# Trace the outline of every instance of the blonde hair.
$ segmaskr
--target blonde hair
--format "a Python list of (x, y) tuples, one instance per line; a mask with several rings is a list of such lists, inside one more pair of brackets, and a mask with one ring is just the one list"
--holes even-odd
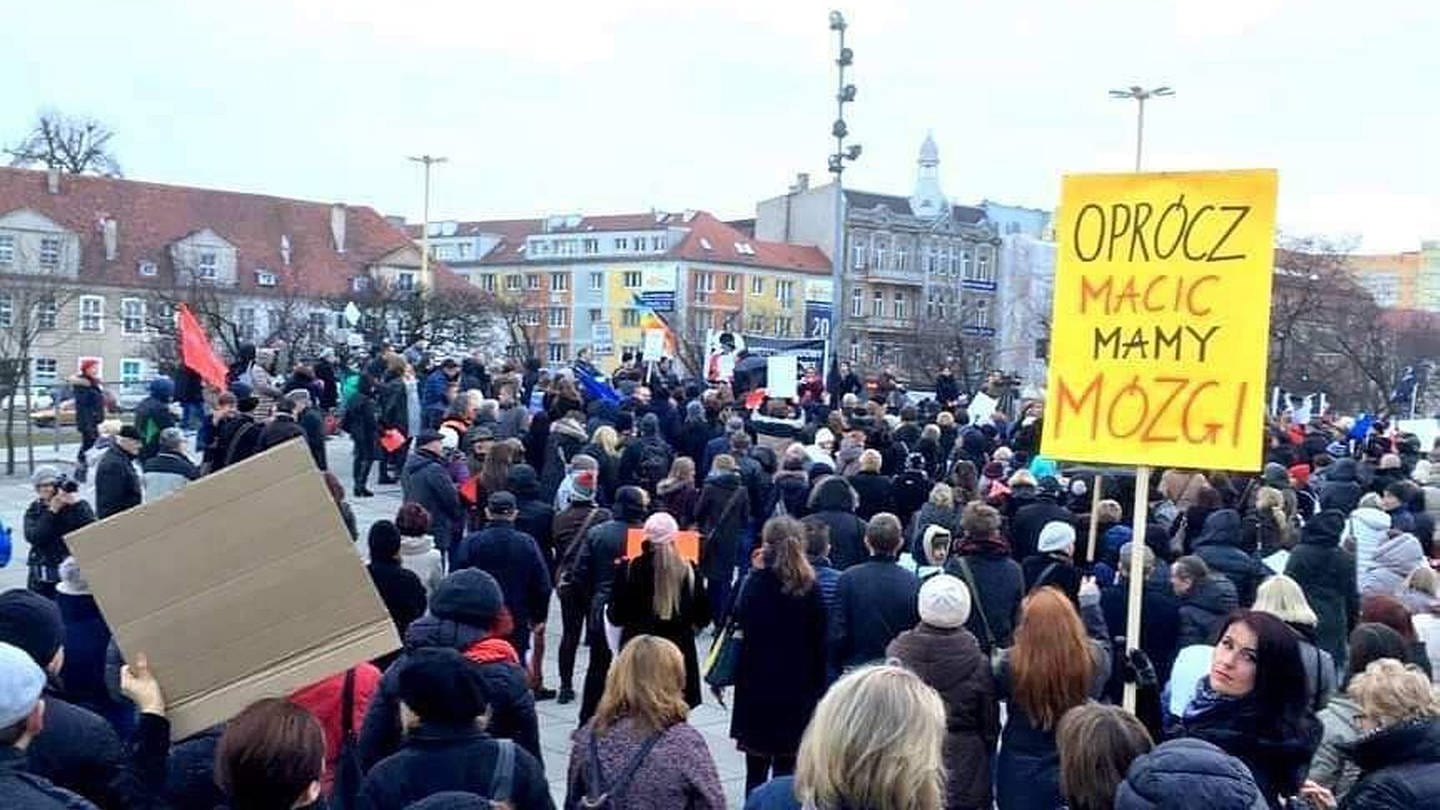
[(614, 457), (620, 455), (619, 442), (619, 436), (616, 430), (608, 425), (602, 425), (595, 430), (593, 437), (593, 442), (609, 456)]
[(1012, 489), (1019, 486), (1037, 487), (1038, 483), (1034, 475), (1027, 469), (1020, 469), (1011, 475), (1007, 483)]
[(1408, 576), (1405, 584), (1408, 589), (1421, 592), (1431, 596), (1440, 595), (1440, 580), (1427, 563), (1422, 562), (1415, 567)]
[(1112, 499), (1104, 499), (1099, 502), (1097, 512), (1100, 520), (1113, 523), (1117, 523), (1123, 519), (1123, 513), (1121, 505), (1116, 501)]
[(682, 594), (693, 586), (694, 572), (689, 563), (682, 558), (674, 543), (651, 543), (654, 580), (654, 592), (652, 602), (652, 608), (659, 619), (663, 621), (675, 619), (680, 615)]
[(854, 669), (834, 684), (819, 702), (799, 746), (795, 774), (795, 794), (802, 806), (819, 808), (868, 807), (889, 810), (940, 810), (945, 807), (945, 775), (942, 752), (946, 718), (944, 705), (938, 693), (905, 667), (886, 665), (872, 665)]
[(106, 419), (100, 423), (97, 429), (98, 435), (109, 437), (117, 435), (123, 427), (122, 421), (118, 419)]
[(673, 462), (669, 471), (666, 481), (673, 481), (683, 482), (688, 481), (693, 483), (696, 470), (695, 462), (689, 456), (677, 456)]
[(711, 473), (720, 472), (731, 472), (736, 470), (737, 466), (735, 457), (727, 453), (722, 453), (715, 456), (712, 462)]
[(1271, 520), (1279, 533), (1282, 544), (1288, 544), (1290, 529), (1290, 523), (1286, 508), (1286, 500), (1284, 494), (1279, 490), (1268, 486), (1259, 488), (1256, 497), (1256, 511)]
[(1285, 622), (1314, 627), (1318, 624), (1318, 617), (1310, 606), (1303, 590), (1295, 580), (1283, 574), (1267, 577), (1257, 589), (1253, 610), (1267, 613)]
[(1362, 712), (1382, 728), (1403, 722), (1440, 716), (1440, 706), (1429, 678), (1415, 666), (1403, 664), (1395, 659), (1383, 658), (1369, 663), (1363, 672), (1354, 676), (1347, 689), (1349, 696), (1359, 705)]
[(859, 470), (863, 472), (879, 472), (882, 466), (883, 459), (878, 451), (873, 449), (865, 449), (859, 457), (858, 462)]
[(953, 509), (954, 505), (954, 493), (953, 489), (950, 485), (943, 482), (939, 482), (934, 485), (930, 491), (928, 502), (933, 505), (940, 508)]
[(601, 732), (628, 717), (649, 734), (657, 733), (687, 719), (689, 708), (684, 696), (686, 678), (683, 655), (675, 644), (663, 638), (642, 634), (631, 639), (621, 650), (607, 674), (605, 689), (594, 715), (592, 734)]
[(936, 425), (941, 428), (952, 427), (955, 425), (955, 420), (953, 414), (947, 411), (941, 411), (936, 418)]

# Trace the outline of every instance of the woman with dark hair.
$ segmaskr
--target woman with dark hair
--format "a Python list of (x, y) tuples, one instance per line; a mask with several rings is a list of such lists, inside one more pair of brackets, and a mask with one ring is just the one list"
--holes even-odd
[(1246, 763), (1271, 808), (1280, 808), (1283, 800), (1298, 793), (1311, 758), (1321, 740), (1321, 726), (1308, 705), (1306, 690), (1296, 686), (1306, 682), (1296, 634), (1283, 621), (1268, 613), (1241, 610), (1231, 614), (1218, 633), (1208, 674), (1200, 681), (1195, 694), (1183, 712), (1176, 735), (1206, 740)]
[(995, 668), (998, 698), (1008, 701), (1008, 717), (1001, 738), (1001, 749), (996, 761), (996, 804), (1002, 810), (1060, 806), (1061, 800), (1055, 730), (1065, 712), (1099, 696), (1109, 675), (1111, 656), (1107, 645), (1091, 640), (1070, 599), (1059, 589), (1045, 585), (1029, 594), (1022, 603), (1020, 625), (1016, 628), (1014, 646), (1003, 651)]
[(1400, 660), (1404, 663), (1416, 665), (1429, 676), (1433, 676), (1426, 644), (1418, 638), (1409, 612), (1401, 601), (1395, 597), (1384, 595), (1371, 595), (1363, 598), (1361, 603), (1360, 622), (1373, 622), (1385, 625), (1395, 631), (1404, 639), (1406, 646), (1406, 653)]
[(251, 810), (286, 810), (313, 805), (319, 800), (326, 751), (322, 726), (308, 711), (282, 698), (268, 698), (255, 702), (228, 721), (215, 751), (215, 781), (226, 796), (230, 807)]
[(964, 459), (956, 461), (950, 471), (949, 480), (954, 490), (954, 499), (956, 503), (967, 504), (979, 498), (979, 472), (973, 463)]
[(826, 614), (814, 571), (806, 556), (804, 529), (797, 519), (776, 516), (765, 523), (761, 533), (760, 567), (751, 570), (741, 582), (732, 611), (734, 626), (743, 636), (736, 672), (734, 706), (730, 733), (746, 758), (746, 794), (773, 777), (792, 775), (802, 733), (826, 686)]
[[(1308, 779), (1330, 790), (1337, 799), (1343, 799), (1360, 776), (1360, 768), (1342, 752), (1340, 746), (1358, 739), (1362, 733), (1358, 717), (1360, 706), (1347, 691), (1343, 690), (1333, 696), (1318, 716), (1323, 726), (1322, 740), (1309, 767)], [(1363, 672), (1371, 662), (1384, 658), (1404, 660), (1406, 644), (1402, 637), (1390, 627), (1376, 623), (1366, 623), (1356, 627), (1350, 636), (1346, 687), (1356, 673)]]

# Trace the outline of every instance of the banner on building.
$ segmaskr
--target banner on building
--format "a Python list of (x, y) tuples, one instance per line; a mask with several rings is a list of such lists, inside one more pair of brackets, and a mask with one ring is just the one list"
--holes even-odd
[(762, 357), (787, 356), (799, 358), (802, 363), (819, 365), (823, 358), (826, 341), (814, 339), (769, 337), (754, 335), (745, 335), (741, 344), (751, 355)]
[(809, 339), (828, 340), (831, 332), (833, 313), (833, 286), (830, 279), (814, 279), (805, 281), (804, 290), (805, 334)]
[(677, 269), (673, 265), (664, 267), (649, 268), (642, 271), (640, 297), (645, 306), (657, 312), (675, 312), (677, 284)]
[(1249, 471), (1259, 469), (1262, 459), (1277, 173), (1271, 170), (1068, 176), (1063, 181), (1050, 346), (1048, 391), (1041, 452), (1053, 458), (1091, 462)]

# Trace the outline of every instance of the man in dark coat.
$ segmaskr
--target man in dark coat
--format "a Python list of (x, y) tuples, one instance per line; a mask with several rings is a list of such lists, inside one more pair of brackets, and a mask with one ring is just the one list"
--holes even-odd
[(304, 439), (306, 435), (296, 416), (297, 402), (289, 396), (285, 396), (276, 403), (274, 415), (269, 423), (262, 429), (257, 446), (258, 451), (267, 450), (294, 439)]
[(159, 434), (166, 428), (175, 426), (175, 419), (170, 410), (174, 392), (174, 383), (169, 377), (156, 377), (150, 381), (148, 389), (149, 395), (136, 406), (134, 413), (134, 425), (143, 443), (139, 453), (142, 460), (150, 457), (159, 451)]
[(546, 620), (552, 587), (549, 566), (534, 538), (516, 529), (517, 501), (512, 493), (501, 491), (490, 494), (486, 506), (487, 524), (478, 531), (467, 536), (456, 549), (452, 557), (452, 569), (478, 568), (492, 575), (499, 583), (514, 625), (510, 640), (523, 661), (528, 649), (532, 627), (543, 626)]
[[(477, 721), (488, 709), (485, 685), (460, 653), (447, 649), (421, 649), (412, 654), (398, 677), (398, 696), (415, 716), (400, 750), (373, 766), (360, 788), (359, 805), (374, 810), (402, 810), (436, 793), (459, 792), (486, 799), (503, 800), (506, 806), (525, 808), (554, 808), (542, 763), (532, 754), (508, 740), (492, 738)], [(502, 795), (494, 794), (495, 787), (507, 783)]]
[(1179, 598), (1178, 615), (1179, 626), (1176, 641), (1176, 653), (1188, 646), (1211, 643), (1215, 632), (1226, 617), (1240, 605), (1234, 584), (1222, 574), (1212, 571), (1202, 558), (1190, 555), (1179, 558), (1170, 568), (1170, 581), (1172, 589)]
[(987, 654), (998, 648), (1010, 647), (1025, 591), (1022, 568), (1014, 559), (1001, 531), (1002, 520), (998, 510), (987, 504), (976, 502), (966, 506), (961, 519), (961, 526), (964, 536), (955, 546), (955, 552), (946, 563), (945, 571), (964, 580), (971, 591), (973, 608), (967, 622), (967, 627)]
[(314, 406), (314, 398), (308, 389), (295, 389), (287, 394), (285, 398), (294, 401), (296, 419), (303, 431), (305, 440), (318, 469), (323, 471), (328, 470), (326, 447), (326, 435), (325, 420), (322, 411)]
[(552, 533), (555, 511), (552, 505), (553, 495), (548, 499), (542, 497), (541, 488), (535, 469), (527, 464), (517, 464), (511, 467), (507, 477), (507, 490), (516, 497), (517, 505), (515, 528), (532, 537), (538, 545), (548, 565), (553, 569), (556, 552)]
[(653, 495), (658, 484), (667, 474), (675, 454), (659, 434), (659, 419), (653, 414), (648, 413), (638, 419), (637, 426), (638, 435), (635, 440), (627, 443), (619, 461), (619, 480), (621, 484), (641, 486)]
[(871, 554), (869, 559), (844, 571), (840, 576), (837, 592), (838, 601), (829, 625), (830, 657), (832, 668), (838, 671), (884, 658), (886, 646), (902, 631), (912, 627), (919, 621), (917, 603), (919, 582), (915, 575), (898, 565), (897, 558), (903, 544), (903, 530), (894, 514), (879, 513), (867, 525), (865, 543)]
[(405, 501), (419, 503), (431, 516), (431, 533), (443, 554), (449, 554), (463, 524), (464, 512), (455, 484), (447, 472), (443, 458), (443, 438), (439, 432), (423, 430), (417, 438), (416, 451), (407, 461), (401, 482)]
[[(1101, 589), (1100, 604), (1112, 636), (1128, 635), (1127, 612), (1129, 597), (1131, 556), (1138, 548), (1143, 555), (1144, 577), (1142, 581), (1142, 598), (1140, 646), (1154, 664), (1160, 685), (1167, 683), (1177, 650), (1176, 641), (1179, 628), (1179, 601), (1172, 589), (1166, 573), (1157, 569), (1156, 557), (1146, 545), (1130, 542), (1120, 546), (1116, 583)], [(1112, 676), (1106, 693), (1117, 702), (1122, 690), (1124, 666), (1121, 658), (1126, 645), (1116, 644), (1113, 651), (1117, 657), (1112, 666)]]
[(1024, 559), (1022, 563), (1027, 593), (1044, 586), (1054, 587), (1065, 593), (1079, 609), (1080, 572), (1073, 560), (1076, 543), (1076, 534), (1073, 524), (1067, 521), (1052, 521), (1043, 527), (1037, 541), (1037, 553)]
[(1321, 509), (1333, 509), (1348, 514), (1356, 508), (1364, 491), (1358, 481), (1357, 462), (1352, 458), (1341, 458), (1325, 469), (1325, 479), (1318, 492)]
[[(45, 706), (43, 727), (25, 749), (29, 772), (83, 796), (101, 807), (120, 806), (117, 794), (123, 754), (119, 739), (108, 723), (98, 715), (62, 699), (53, 684), (47, 684), (42, 698)], [(30, 591), (16, 589), (0, 594), (0, 641), (24, 651), (51, 679), (57, 675), (63, 661), (64, 626), (59, 610), (53, 602)]]
[(218, 471), (228, 465), (253, 455), (264, 426), (255, 421), (253, 413), (260, 402), (249, 385), (241, 382), (235, 382), (230, 384), (230, 390), (217, 397), (217, 407), (212, 416), (215, 423), (204, 451), (204, 468), (207, 473)]
[(140, 504), (143, 498), (143, 490), (140, 476), (133, 463), (142, 446), (141, 436), (134, 426), (127, 425), (113, 438), (111, 446), (101, 457), (96, 466), (95, 477), (95, 509), (97, 518), (101, 520)]
[(67, 534), (95, 521), (95, 515), (89, 504), (75, 492), (67, 492), (61, 487), (64, 477), (56, 467), (45, 465), (36, 468), (30, 479), (37, 496), (27, 508), (23, 518), (24, 536), (30, 547), (27, 562), (29, 573), (27, 587), (44, 596), (53, 598), (60, 580), (59, 567), (70, 554), (65, 538)]
[(408, 441), (395, 450), (384, 452), (378, 482), (382, 485), (394, 484), (406, 465), (410, 440), (417, 438), (409, 436), (408, 395), (403, 373), (396, 371), (387, 371), (383, 384), (378, 393), (377, 418), (380, 436), (393, 429), (405, 436)]
[(1064, 495), (1063, 489), (1055, 478), (1045, 475), (1037, 481), (1037, 496), (1034, 501), (1027, 503), (1016, 510), (1010, 525), (1010, 539), (1013, 553), (1018, 560), (1023, 560), (1036, 554), (1040, 534), (1045, 525), (1052, 522), (1074, 523), (1074, 514), (1058, 502)]
[(847, 481), (841, 476), (830, 476), (818, 482), (811, 493), (808, 505), (808, 519), (819, 521), (827, 526), (829, 534), (829, 558), (833, 567), (842, 572), (851, 566), (864, 561), (868, 554), (864, 544), (866, 524), (856, 516), (857, 496)]
[[(581, 725), (592, 716), (603, 694), (612, 654), (605, 637), (605, 610), (611, 600), (618, 562), (624, 556), (629, 530), (642, 528), (648, 514), (648, 495), (639, 487), (623, 486), (617, 490), (613, 514), (606, 510), (596, 509), (588, 527), (583, 524), (593, 505), (572, 499), (572, 505), (557, 520), (557, 538), (563, 518), (568, 518), (571, 524), (569, 531), (573, 534), (584, 528), (584, 533), (575, 535), (576, 550), (573, 571), (574, 590), (586, 599), (586, 640), (590, 648), (589, 665), (583, 682), (579, 717)], [(565, 661), (566, 651), (562, 645), (562, 677), (566, 674)], [(570, 670), (574, 667), (573, 650), (569, 658)], [(589, 490), (581, 486), (577, 491), (583, 496)]]
[(1205, 520), (1203, 528), (1192, 544), (1193, 553), (1205, 561), (1211, 570), (1224, 575), (1234, 584), (1242, 607), (1253, 604), (1259, 584), (1272, 573), (1255, 555), (1245, 550), (1241, 521), (1238, 511), (1231, 509), (1220, 509), (1210, 514)]
[(366, 711), (359, 738), (359, 750), (363, 767), (367, 769), (400, 747), (402, 733), (399, 706), (399, 674), (415, 651), (427, 648), (449, 648), (461, 653), (471, 662), (482, 681), (485, 698), (491, 709), (487, 732), (495, 736), (510, 739), (538, 759), (542, 757), (534, 699), (515, 650), (495, 632), (500, 629), (504, 600), (496, 580), (484, 571), (470, 569), (451, 572), (431, 594), (428, 613), (413, 622), (405, 637), (405, 651), (387, 670)]
[(1358, 621), (1360, 605), (1354, 556), (1340, 547), (1340, 536), (1346, 522), (1346, 513), (1325, 509), (1306, 523), (1298, 545), (1291, 552), (1284, 572), (1298, 583), (1319, 620), (1316, 626), (1315, 645), (1330, 654), (1338, 667), (1343, 667), (1347, 654), (1348, 637)]

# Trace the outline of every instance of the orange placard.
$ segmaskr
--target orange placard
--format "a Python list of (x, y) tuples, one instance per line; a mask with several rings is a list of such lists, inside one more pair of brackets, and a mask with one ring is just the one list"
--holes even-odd
[(404, 445), (406, 438), (398, 429), (392, 428), (383, 432), (380, 438), (380, 446), (387, 452), (394, 452)]
[[(699, 532), (692, 530), (682, 530), (676, 533), (675, 545), (683, 560), (693, 563), (699, 564), (700, 548), (700, 537)], [(643, 528), (631, 528), (627, 530), (625, 555), (626, 559), (632, 559), (640, 555), (643, 541)]]

